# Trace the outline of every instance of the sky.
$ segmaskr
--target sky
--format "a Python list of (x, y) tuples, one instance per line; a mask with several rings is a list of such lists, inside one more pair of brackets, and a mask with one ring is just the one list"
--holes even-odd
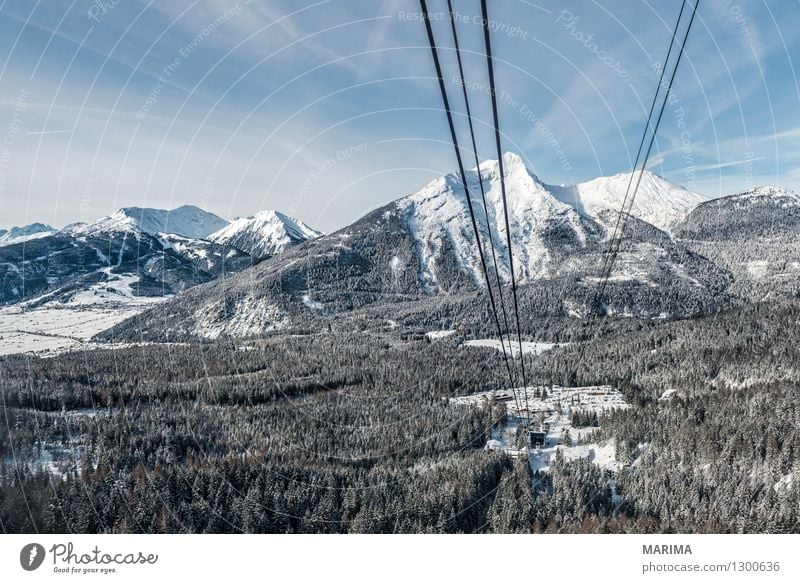
[[(230, 219), (270, 208), (286, 212), (328, 233), (456, 168), (456, 162), (417, 0), (173, 0), (0, 0), (0, 228), (40, 221), (57, 226), (99, 218), (123, 206), (175, 207), (192, 203)], [(489, 1), (503, 151), (516, 151), (543, 182), (569, 184), (631, 170), (681, 0)], [(764, 184), (800, 190), (800, 0), (702, 0), (648, 166), (663, 177), (712, 199)], [(478, 0), (453, 0), (481, 160), (496, 158)], [(445, 0), (427, 0), (462, 146), (469, 143)]]

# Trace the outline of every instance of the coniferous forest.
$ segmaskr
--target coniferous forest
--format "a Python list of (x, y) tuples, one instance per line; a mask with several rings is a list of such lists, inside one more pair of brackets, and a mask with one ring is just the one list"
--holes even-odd
[[(605, 384), (618, 387), (631, 407), (598, 414), (572, 413), (572, 426), (591, 430), (591, 440), (613, 443), (620, 469), (613, 472), (587, 460), (556, 455), (548, 471), (533, 471), (525, 460), (483, 448), (495, 427), (507, 417), (506, 404), (496, 401), (484, 407), (455, 407), (448, 398), (506, 386), (498, 350), (465, 346), (462, 332), (434, 341), (425, 335), (369, 326), (355, 334), (332, 331), (275, 334), (250, 340), (141, 345), (115, 349), (65, 353), (50, 359), (21, 354), (2, 358), (0, 384), (4, 415), (0, 441), (0, 526), (5, 532), (264, 533), (446, 533), (798, 532), (800, 523), (800, 479), (799, 340), (800, 306), (795, 301), (752, 305), (705, 317), (638, 326), (603, 326), (601, 336), (586, 340), (580, 368), (572, 371), (580, 342), (525, 358), (530, 372), (542, 386)], [(666, 389), (675, 389), (670, 399), (659, 398)]]

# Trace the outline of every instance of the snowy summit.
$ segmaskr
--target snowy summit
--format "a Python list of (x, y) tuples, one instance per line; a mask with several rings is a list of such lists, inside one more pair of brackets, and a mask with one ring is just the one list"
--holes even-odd
[(20, 227), (12, 227), (10, 230), (0, 229), (0, 246), (9, 245), (28, 241), (52, 235), (57, 229), (41, 223), (34, 223)]
[[(584, 248), (596, 236), (590, 222), (607, 227), (602, 211), (620, 211), (631, 174), (620, 174), (570, 186), (547, 185), (531, 172), (520, 157), (507, 152), (502, 158), (512, 244), (519, 281), (527, 282), (547, 276), (555, 264), (554, 259), (558, 254)], [(436, 289), (442, 251), (452, 252), (459, 268), (471, 274), (476, 284), (482, 280), (479, 258), (461, 178), (455, 173), (434, 180), (417, 193), (396, 202), (397, 213), (417, 241), (422, 267), (421, 275), (429, 289)], [(482, 239), (488, 240), (487, 222), (491, 229), (501, 277), (509, 281), (507, 233), (502, 203), (499, 162), (490, 160), (467, 172), (466, 180)], [(666, 232), (705, 199), (647, 171), (643, 175), (631, 214)], [(486, 213), (481, 200), (481, 183), (486, 195)]]
[(120, 209), (111, 215), (90, 223), (76, 226), (69, 230), (70, 234), (77, 235), (93, 235), (101, 233), (123, 232), (130, 233), (140, 231), (153, 235), (160, 233), (170, 233), (189, 238), (198, 238), (203, 239), (227, 225), (227, 221), (198, 207), (190, 205), (184, 205), (173, 210), (133, 207), (128, 207)]
[(299, 220), (274, 210), (265, 210), (249, 217), (236, 219), (226, 226), (209, 236), (209, 240), (217, 243), (230, 245), (250, 255), (259, 259), (274, 255), (283, 251), (288, 247), (323, 235)]
[(630, 214), (667, 232), (690, 211), (699, 204), (706, 201), (705, 197), (682, 188), (645, 169), (640, 178), (637, 172), (632, 178), (631, 173), (622, 173), (607, 177), (601, 177), (569, 187), (549, 187), (563, 201), (575, 206), (591, 216), (597, 216), (599, 211), (608, 210), (618, 212), (621, 208), (629, 187), (632, 192), (638, 180), (639, 184)]

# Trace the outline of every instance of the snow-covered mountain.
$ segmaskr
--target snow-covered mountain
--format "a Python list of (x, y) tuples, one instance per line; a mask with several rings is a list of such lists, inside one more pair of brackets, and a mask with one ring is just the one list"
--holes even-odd
[[(439, 295), (440, 301), (468, 302), (474, 291), (485, 288), (479, 253), (460, 176), (450, 174), (433, 181), (419, 191), (376, 210), (342, 230), (298, 244), (240, 274), (196, 288), (114, 329), (121, 336), (140, 334), (156, 340), (168, 330), (170, 338), (252, 335), (377, 304), (423, 300)], [(503, 157), (514, 262), (524, 300), (524, 318), (585, 315), (599, 276), (614, 211), (598, 205), (572, 204), (530, 172), (519, 157), (509, 153)], [(704, 314), (730, 302), (726, 291), (731, 276), (654, 225), (634, 217), (630, 222), (603, 302), (606, 312), (647, 318)], [(487, 161), (466, 176), (492, 278), (494, 261), (487, 241), (487, 221), (491, 228), (500, 277), (507, 283), (510, 278), (505, 220), (502, 208), (498, 161)], [(678, 188), (653, 176), (648, 176), (648, 204), (642, 207), (652, 217), (674, 219), (687, 204), (685, 191), (679, 192), (684, 201), (676, 204), (667, 195)], [(487, 211), (483, 212), (480, 183), (486, 191)], [(589, 198), (590, 189), (577, 186), (574, 191)]]
[[(687, 215), (693, 208), (707, 200), (702, 196), (680, 187), (649, 171), (645, 170), (642, 175), (630, 214), (669, 233), (673, 226)], [(547, 187), (557, 198), (590, 216), (598, 218), (602, 211), (607, 210), (618, 212), (621, 208), (627, 191), (632, 191), (638, 180), (638, 174), (622, 173), (609, 177), (602, 177), (572, 186), (551, 186)]]
[(800, 196), (790, 190), (764, 186), (733, 195), (707, 201), (693, 209), (676, 228), (676, 234), (685, 238), (717, 238), (746, 237), (750, 238), (780, 233), (782, 228), (796, 226), (800, 220)]
[(0, 246), (9, 245), (28, 241), (39, 238), (49, 236), (58, 230), (46, 224), (36, 222), (22, 227), (12, 227), (10, 230), (0, 229)]
[[(203, 238), (228, 223), (219, 217), (193, 206), (183, 206), (172, 211), (132, 207), (124, 208), (91, 223), (70, 225), (58, 231), (45, 225), (32, 225), (23, 229), (14, 229), (3, 235), (8, 241), (0, 247), (0, 305), (24, 302), (39, 304), (51, 302), (68, 303), (87, 291), (95, 298), (106, 298), (116, 303), (124, 303), (133, 296), (167, 297), (193, 285), (210, 281), (219, 276), (243, 269), (252, 263), (251, 256), (230, 246), (207, 241)], [(124, 293), (95, 296), (95, 292), (113, 280), (120, 281), (118, 288), (131, 287)]]
[(256, 258), (260, 259), (283, 252), (288, 247), (323, 235), (297, 219), (273, 210), (264, 210), (253, 216), (242, 218), (238, 218), (210, 235), (208, 239), (216, 243), (230, 245)]
[(711, 200), (699, 205), (675, 226), (675, 233), (685, 245), (729, 270), (736, 277), (732, 289), (739, 295), (755, 301), (778, 297), (797, 297), (800, 293), (800, 248), (797, 244), (800, 233), (800, 196), (789, 190), (772, 187), (760, 187), (734, 195)]
[(69, 228), (66, 232), (75, 235), (94, 235), (106, 233), (139, 231), (152, 235), (160, 233), (170, 233), (193, 239), (203, 239), (226, 226), (228, 222), (214, 214), (194, 206), (185, 205), (172, 210), (134, 207), (122, 208), (110, 215), (89, 223), (79, 225)]
[(165, 248), (180, 256), (199, 270), (217, 276), (242, 270), (252, 264), (252, 256), (232, 246), (203, 239), (190, 238), (170, 233), (158, 233), (157, 238)]
[[(503, 157), (512, 245), (518, 279), (523, 283), (552, 276), (562, 269), (561, 260), (565, 255), (602, 241), (606, 236), (622, 205), (631, 174), (620, 174), (570, 186), (547, 185), (529, 171), (520, 157), (508, 152)], [(475, 283), (483, 280), (479, 258), (460, 177), (452, 174), (433, 181), (417, 193), (396, 203), (397, 212), (417, 241), (422, 267), (421, 278), (433, 288), (437, 279), (437, 263), (444, 247), (452, 251), (459, 268), (470, 272)], [(667, 233), (695, 207), (707, 199), (677, 186), (649, 171), (644, 171), (630, 215)], [(480, 195), (480, 180), (485, 188), (489, 224), (491, 228), (501, 277), (510, 280), (505, 220), (503, 215), (498, 161), (487, 161), (478, 168), (467, 171), (467, 182), (483, 240), (488, 241), (487, 222)], [(487, 261), (492, 258), (487, 244)]]
[[(590, 233), (587, 225), (575, 208), (558, 200), (536, 176), (529, 172), (520, 157), (506, 153), (504, 160), (507, 202), (517, 276), (522, 283), (547, 276), (554, 256), (586, 245)], [(460, 177), (451, 174), (435, 180), (416, 193), (399, 201), (386, 213), (395, 213), (415, 238), (422, 266), (420, 276), (425, 286), (431, 290), (436, 289), (440, 271), (450, 267), (438, 264), (444, 251), (451, 252), (458, 268), (469, 273), (474, 283), (479, 284), (483, 279), (479, 256), (465, 195)], [(467, 183), (482, 238), (488, 242), (487, 219), (491, 229), (501, 277), (510, 279), (507, 245), (507, 233), (503, 211), (498, 161), (489, 161), (467, 172)], [(480, 182), (484, 185), (487, 206), (485, 214), (481, 199)], [(491, 260), (490, 247), (486, 244), (487, 260)]]
[[(88, 223), (76, 223), (59, 230), (39, 224), (0, 233), (0, 305), (20, 304), (40, 306), (54, 302), (64, 305), (86, 306), (86, 297), (92, 298), (90, 303), (141, 304), (135, 297), (166, 298), (195, 285), (230, 275), (252, 265), (254, 259), (277, 254), (292, 246), (321, 235), (305, 224), (281, 213), (266, 211), (247, 219), (240, 219), (229, 225), (228, 221), (194, 206), (183, 206), (172, 210), (132, 207), (121, 208), (110, 215)], [(108, 294), (103, 291), (111, 285), (116, 292)]]

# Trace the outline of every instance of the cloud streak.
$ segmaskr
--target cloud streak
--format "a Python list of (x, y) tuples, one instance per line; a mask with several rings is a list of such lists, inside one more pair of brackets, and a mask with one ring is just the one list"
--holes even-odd
[[(231, 3), (221, 0), (163, 3), (129, 0), (92, 20), (81, 3), (36, 8), (33, 2), (4, 3), (0, 9), (0, 45), (9, 58), (0, 82), (0, 132), (11, 122), (19, 90), (30, 91), (27, 110), (19, 116), (22, 130), (8, 153), (0, 227), (46, 218), (57, 225), (72, 222), (90, 174), (93, 181), (93, 213), (106, 213), (121, 204), (202, 204), (226, 216), (249, 215), (265, 207), (291, 209), (313, 226), (330, 232), (377, 206), (418, 189), (434, 175), (454, 170), (454, 162), (422, 23), (399, 15), (415, 10), (417, 4), (399, 0), (281, 0)], [(548, 183), (569, 183), (629, 170), (657, 75), (652, 65), (662, 60), (678, 8), (672, 4), (615, 0), (574, 3), (510, 1), (490, 5), (495, 26), (515, 27), (519, 35), (494, 34), (497, 85), (510, 97), (500, 102), (504, 148), (517, 150)], [(704, 2), (675, 86), (676, 104), (667, 110), (649, 168), (685, 184), (691, 166), (693, 188), (710, 197), (730, 193), (756, 180), (800, 188), (800, 127), (787, 125), (800, 106), (800, 89), (793, 55), (800, 54), (800, 15), (793, 0), (766, 2)], [(459, 32), (475, 115), (481, 158), (494, 157), (488, 97), (479, 88), (486, 80), (481, 27), (468, 18), (470, 5), (460, 4)], [(449, 23), (444, 18), (433, 23), (447, 74), (456, 72)], [(360, 144), (368, 146), (309, 185), (308, 176), (337, 151)], [(464, 111), (458, 85), (447, 79), (457, 113)], [(145, 116), (136, 118), (156, 85), (164, 82)], [(559, 20), (562, 9), (571, 12), (571, 25)], [(180, 62), (166, 78), (162, 72), (178, 57)]]

